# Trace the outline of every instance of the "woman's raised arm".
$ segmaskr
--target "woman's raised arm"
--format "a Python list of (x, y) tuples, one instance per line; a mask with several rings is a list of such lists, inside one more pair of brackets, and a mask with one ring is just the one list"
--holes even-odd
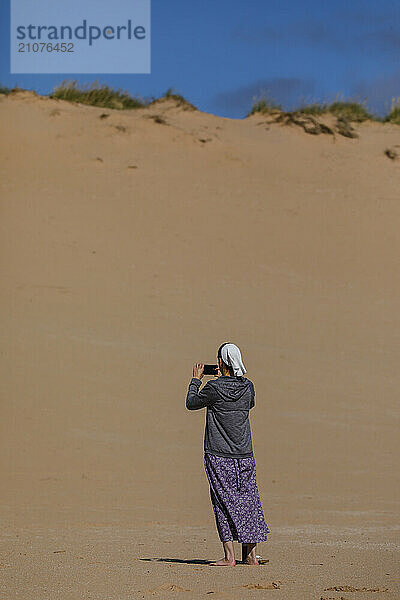
[(205, 385), (202, 390), (200, 390), (201, 380), (197, 378), (193, 377), (190, 381), (186, 398), (186, 408), (189, 410), (195, 410), (200, 409), (213, 404), (217, 397), (217, 394), (210, 380)]

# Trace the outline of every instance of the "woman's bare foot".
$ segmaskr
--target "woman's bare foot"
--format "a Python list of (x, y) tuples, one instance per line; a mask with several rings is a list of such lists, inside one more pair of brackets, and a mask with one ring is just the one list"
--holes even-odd
[(224, 559), (210, 563), (213, 566), (235, 566), (236, 564), (233, 541), (227, 541), (223, 543), (224, 552), (225, 556)]
[(247, 557), (246, 559), (242, 561), (242, 564), (251, 565), (258, 565), (260, 564), (257, 558), (253, 559), (254, 558)]
[(211, 566), (235, 566), (236, 564), (236, 560), (234, 559), (223, 559), (221, 560), (210, 563)]
[(251, 565), (257, 565), (261, 564), (258, 561), (256, 553), (256, 544), (252, 543), (243, 544), (242, 545), (242, 564)]

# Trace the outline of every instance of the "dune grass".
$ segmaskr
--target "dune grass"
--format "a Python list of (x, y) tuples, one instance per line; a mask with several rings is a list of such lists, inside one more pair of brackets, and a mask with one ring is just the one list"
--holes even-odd
[[(341, 119), (351, 122), (362, 122), (368, 120), (383, 120), (368, 111), (362, 103), (350, 101), (335, 101), (331, 103), (317, 103), (303, 104), (291, 111), (284, 111), (290, 114), (298, 114), (300, 113), (312, 115), (320, 115), (330, 113)], [(279, 105), (268, 99), (262, 98), (254, 103), (250, 111), (247, 116), (257, 113), (265, 114), (277, 110), (282, 110)]]
[(327, 112), (328, 105), (324, 104), (312, 103), (313, 104), (306, 105), (302, 105), (297, 109), (296, 110), (305, 114), (315, 115), (319, 115), (324, 113)]
[(256, 113), (267, 114), (272, 112), (279, 111), (283, 110), (281, 105), (277, 104), (271, 100), (264, 98), (254, 102), (250, 112), (247, 116), (249, 116)]
[(76, 81), (71, 81), (65, 80), (50, 93), (50, 98), (66, 100), (72, 102), (77, 102), (93, 106), (120, 110), (142, 108), (148, 104), (144, 99), (131, 96), (128, 92), (114, 89), (105, 84), (100, 84), (96, 81), (89, 85), (81, 85), (80, 87)]
[(127, 91), (115, 90), (105, 84), (100, 84), (96, 81), (89, 85), (81, 85), (80, 87), (76, 81), (71, 81), (65, 80), (50, 93), (50, 98), (60, 99), (72, 102), (77, 102), (98, 107), (123, 110), (147, 107), (158, 102), (171, 99), (174, 100), (178, 107), (182, 107), (186, 110), (198, 110), (195, 106), (189, 102), (181, 95), (174, 91), (173, 88), (169, 88), (161, 98), (151, 98), (147, 99), (137, 96), (131, 96)]
[(400, 125), (400, 98), (396, 98), (398, 99), (393, 98), (392, 101), (392, 106), (390, 112), (383, 118), (383, 122), (388, 122), (393, 124)]
[(177, 93), (173, 88), (170, 88), (165, 92), (164, 97), (167, 99), (171, 99), (175, 101), (178, 105), (179, 106), (183, 106), (187, 108), (189, 108), (193, 110), (197, 110), (197, 108), (180, 94)]
[(376, 116), (368, 112), (368, 110), (361, 103), (353, 102), (337, 101), (328, 105), (328, 111), (338, 117), (341, 117), (349, 121), (360, 122), (368, 120), (377, 120)]
[[(90, 84), (78, 85), (77, 81), (64, 80), (61, 84), (54, 88), (49, 95), (50, 98), (58, 99), (111, 109), (125, 110), (148, 107), (156, 103), (168, 100), (173, 100), (177, 106), (187, 110), (199, 110), (183, 96), (170, 87), (161, 97), (144, 98), (137, 95), (133, 96), (126, 91), (119, 89), (114, 89), (105, 84), (100, 84), (96, 81)], [(266, 114), (279, 112), (294, 116), (302, 114), (314, 115), (333, 114), (342, 122), (361, 122), (369, 120), (400, 125), (400, 98), (392, 99), (392, 106), (390, 112), (383, 117), (372, 114), (363, 103), (350, 100), (336, 100), (330, 103), (322, 103), (314, 102), (307, 104), (303, 103), (293, 110), (285, 111), (280, 104), (267, 97), (262, 97), (254, 101), (250, 111), (246, 116), (257, 114)], [(18, 87), (11, 88), (0, 85), (0, 95), (7, 95), (13, 92), (26, 91)]]
[(167, 91), (161, 97), (157, 98), (153, 98), (151, 104), (153, 104), (167, 100), (171, 100), (175, 101), (176, 105), (183, 108), (185, 110), (198, 110), (196, 106), (195, 106), (180, 94), (178, 93), (172, 87), (167, 89)]
[(392, 109), (390, 113), (384, 118), (384, 122), (391, 122), (389, 123), (400, 125), (400, 106)]

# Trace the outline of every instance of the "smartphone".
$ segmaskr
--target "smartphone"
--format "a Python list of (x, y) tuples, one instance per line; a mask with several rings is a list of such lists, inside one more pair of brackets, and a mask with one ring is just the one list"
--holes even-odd
[(205, 364), (204, 367), (204, 375), (217, 375), (218, 365), (214, 364)]

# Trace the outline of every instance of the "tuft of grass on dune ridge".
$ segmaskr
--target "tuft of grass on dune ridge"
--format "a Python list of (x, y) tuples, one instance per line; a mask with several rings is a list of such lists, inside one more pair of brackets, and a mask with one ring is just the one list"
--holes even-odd
[(185, 110), (198, 110), (196, 106), (195, 106), (187, 100), (180, 94), (176, 92), (173, 88), (168, 88), (164, 95), (159, 98), (153, 98), (151, 104), (154, 104), (168, 100), (173, 100), (178, 107), (182, 107)]
[[(382, 121), (382, 118), (372, 114), (367, 109), (362, 103), (349, 101), (335, 101), (331, 103), (317, 103), (303, 104), (291, 111), (287, 111), (287, 114), (297, 114), (320, 115), (330, 113), (341, 119), (356, 122), (362, 122), (367, 120)], [(247, 116), (257, 113), (263, 114), (273, 112), (277, 110), (282, 110), (280, 106), (276, 104), (271, 100), (263, 98), (254, 103), (250, 111)]]
[(72, 102), (77, 102), (98, 107), (123, 110), (128, 109), (144, 108), (149, 104), (142, 98), (130, 96), (128, 92), (114, 89), (105, 84), (100, 84), (96, 81), (89, 85), (78, 86), (77, 81), (70, 81), (66, 80), (56, 87), (49, 96), (50, 98), (66, 100)]
[(400, 125), (400, 98), (395, 99), (394, 97), (392, 100), (392, 106), (390, 111), (389, 114), (384, 117), (383, 122), (388, 122), (393, 124)]
[(77, 102), (89, 105), (105, 108), (122, 110), (140, 108), (144, 108), (159, 102), (167, 100), (173, 100), (178, 107), (182, 107), (185, 110), (198, 110), (195, 106), (189, 102), (181, 95), (177, 93), (171, 87), (166, 91), (164, 95), (159, 98), (150, 97), (150, 99), (137, 96), (131, 96), (128, 92), (114, 89), (105, 84), (100, 85), (97, 81), (89, 85), (85, 85), (79, 86), (76, 81), (70, 81), (66, 80), (56, 87), (49, 96), (51, 98), (60, 99), (72, 102)]
[(174, 100), (177, 104), (178, 106), (182, 106), (189, 109), (193, 110), (197, 110), (197, 108), (191, 103), (185, 99), (182, 95), (175, 92), (173, 88), (169, 88), (164, 94), (164, 98)]
[(368, 120), (380, 120), (380, 118), (368, 112), (368, 110), (362, 104), (355, 102), (350, 102), (338, 101), (332, 103), (328, 105), (328, 111), (338, 117), (341, 117), (349, 121), (360, 122)]
[(329, 106), (325, 104), (311, 103), (313, 104), (306, 105), (302, 105), (297, 109), (296, 110), (297, 112), (301, 112), (305, 114), (315, 115), (319, 115), (323, 114), (327, 112), (327, 106)]
[(0, 94), (7, 95), (11, 93), (12, 89), (5, 86), (1, 86), (0, 84)]
[(281, 105), (277, 104), (267, 98), (263, 98), (254, 102), (250, 112), (246, 115), (249, 116), (256, 113), (267, 114), (272, 112), (281, 111), (283, 110)]

